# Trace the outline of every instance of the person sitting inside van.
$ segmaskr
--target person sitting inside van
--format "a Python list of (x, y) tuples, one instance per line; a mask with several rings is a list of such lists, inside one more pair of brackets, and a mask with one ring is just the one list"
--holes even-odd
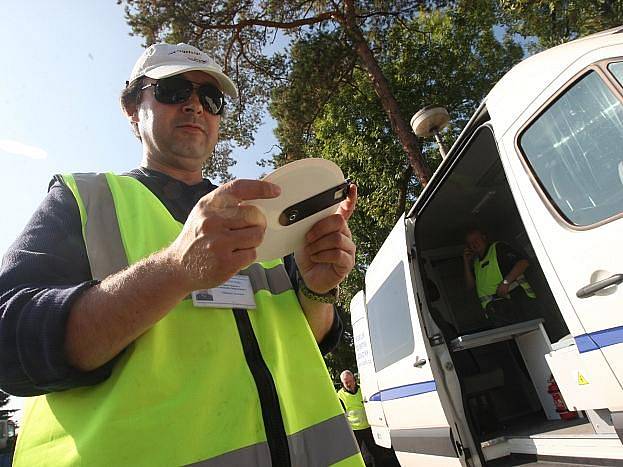
[(535, 316), (536, 296), (532, 288), (525, 278), (524, 273), (529, 266), (528, 260), (508, 244), (498, 241), (490, 243), (485, 233), (481, 229), (473, 228), (467, 231), (465, 239), (466, 245), (463, 255), (465, 280), (468, 289), (476, 288), (479, 300), (487, 318), (497, 327), (528, 320)]

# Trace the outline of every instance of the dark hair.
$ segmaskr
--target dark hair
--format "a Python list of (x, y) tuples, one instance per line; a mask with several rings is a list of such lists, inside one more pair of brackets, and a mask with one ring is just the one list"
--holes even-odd
[[(143, 75), (142, 77), (137, 78), (131, 82), (126, 82), (126, 86), (122, 91), (120, 97), (120, 104), (123, 110), (126, 115), (133, 113), (135, 108), (139, 104), (142, 90), (145, 80)], [(138, 125), (134, 122), (131, 122), (132, 131), (139, 140), (141, 139), (138, 129)]]
[(486, 237), (487, 233), (481, 226), (477, 225), (470, 225), (465, 231), (464, 238), (467, 239), (467, 237), (473, 233), (477, 232), (481, 234)]

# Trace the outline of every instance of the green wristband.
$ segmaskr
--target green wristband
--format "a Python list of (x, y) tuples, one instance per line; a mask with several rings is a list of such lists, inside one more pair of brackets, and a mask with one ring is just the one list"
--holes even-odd
[(310, 290), (300, 278), (299, 281), (299, 290), (304, 296), (313, 301), (330, 304), (334, 304), (337, 302), (339, 294), (339, 287), (337, 286), (325, 293), (324, 294), (320, 294)]

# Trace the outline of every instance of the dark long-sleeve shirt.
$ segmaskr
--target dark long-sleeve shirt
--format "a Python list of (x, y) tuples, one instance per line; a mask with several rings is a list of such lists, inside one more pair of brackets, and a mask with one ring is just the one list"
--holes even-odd
[[(52, 183), (49, 191), (21, 234), (5, 254), (0, 271), (0, 387), (11, 395), (28, 396), (96, 384), (110, 377), (116, 358), (94, 371), (84, 372), (72, 367), (67, 360), (64, 350), (66, 322), (72, 305), (81, 292), (97, 283), (92, 277), (82, 233), (79, 210), (71, 191), (56, 178)], [(217, 187), (207, 180), (195, 185), (187, 185), (164, 174), (140, 167), (126, 174), (139, 180), (156, 195), (176, 220), (183, 223), (198, 200)], [(335, 313), (332, 329), (320, 345), (321, 352), (328, 353), (337, 345), (343, 329), (339, 316)], [(296, 291), (297, 285), (296, 264), (290, 256), (284, 262)]]
[(520, 260), (527, 260), (526, 256), (520, 253), (515, 249), (509, 245), (503, 242), (498, 242), (496, 246), (496, 250), (498, 265), (500, 269), (502, 276), (506, 276), (512, 269)]

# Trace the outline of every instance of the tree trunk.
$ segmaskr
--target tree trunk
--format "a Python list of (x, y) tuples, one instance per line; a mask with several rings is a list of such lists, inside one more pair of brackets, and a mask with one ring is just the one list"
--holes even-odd
[(348, 32), (354, 44), (356, 52), (369, 74), (375, 90), (388, 117), (392, 128), (397, 136), (407, 155), (409, 162), (421, 185), (426, 186), (432, 173), (422, 156), (416, 136), (402, 116), (397, 102), (382, 71), (360, 29), (355, 20), (355, 14), (353, 0), (345, 0), (345, 18), (336, 18)]

